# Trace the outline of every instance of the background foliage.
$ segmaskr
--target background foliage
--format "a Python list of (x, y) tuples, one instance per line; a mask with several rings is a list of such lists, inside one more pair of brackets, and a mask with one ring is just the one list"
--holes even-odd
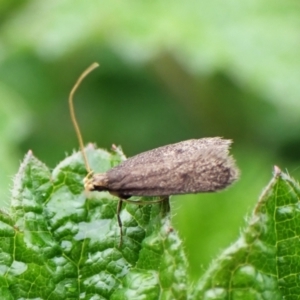
[(222, 193), (172, 197), (173, 222), (185, 244), (192, 277), (197, 279), (212, 258), (237, 237), (245, 215), (250, 212), (262, 188), (269, 180), (273, 165), (277, 163), (283, 169), (287, 168), (293, 177), (299, 178), (300, 145), (299, 98), (300, 91), (299, 4), (293, 1), (219, 1), (153, 1), (149, 2), (131, 1), (87, 1), (55, 0), (50, 2), (29, 0), (20, 2), (2, 0), (0, 15), (0, 193), (2, 206), (8, 206), (12, 176), (17, 172), (19, 163), (28, 149), (52, 168), (78, 145), (70, 120), (67, 104), (68, 94), (75, 80), (84, 68), (96, 60), (102, 65), (84, 83), (76, 96), (76, 109), (85, 140), (95, 142), (101, 147), (109, 149), (112, 143), (119, 144), (128, 156), (166, 144), (192, 138), (219, 136), (234, 139), (233, 151), (241, 171), (241, 179), (234, 187)]

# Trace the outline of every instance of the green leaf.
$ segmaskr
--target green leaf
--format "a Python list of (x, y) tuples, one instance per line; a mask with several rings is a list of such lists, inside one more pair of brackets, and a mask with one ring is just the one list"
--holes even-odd
[(285, 299), (300, 299), (300, 279), (299, 275), (300, 261), (299, 254), (300, 214), (299, 205), (300, 189), (298, 184), (288, 176), (275, 167), (274, 177), (263, 193), (246, 228), (236, 242), (222, 253), (218, 259), (214, 262), (206, 273), (196, 286), (191, 299), (244, 299), (270, 299), (274, 300)]
[[(86, 172), (80, 153), (75, 153), (59, 164), (52, 172), (29, 152), (26, 156), (14, 181), (10, 212), (0, 212), (0, 299), (198, 299), (213, 300), (220, 299), (273, 299), (300, 299), (299, 256), (300, 213), (299, 206), (300, 186), (275, 166), (274, 177), (263, 193), (245, 229), (238, 240), (227, 249), (215, 260), (202, 278), (193, 286), (189, 284), (187, 273), (187, 264), (180, 239), (170, 223), (169, 204), (166, 199), (157, 204), (145, 205), (125, 204), (120, 214), (123, 224), (123, 243), (119, 248), (120, 230), (116, 217), (117, 199), (108, 193), (100, 192), (87, 193), (84, 189), (82, 181)], [(95, 172), (104, 172), (121, 161), (124, 157), (120, 149), (112, 154), (89, 145), (86, 150), (90, 164)]]
[[(167, 201), (149, 205), (124, 204), (121, 213), (124, 237), (122, 245), (119, 249), (120, 231), (116, 217), (117, 199), (106, 192), (87, 194), (84, 190), (82, 181), (86, 174), (80, 153), (76, 153), (62, 161), (52, 172), (29, 152), (26, 156), (14, 181), (13, 195), (9, 214), (4, 212), (0, 213), (0, 299), (134, 299), (139, 299), (185, 299), (187, 294), (186, 261), (177, 233), (171, 227)], [(89, 146), (86, 150), (93, 170), (103, 172), (119, 162), (122, 158), (122, 154), (108, 152)]]

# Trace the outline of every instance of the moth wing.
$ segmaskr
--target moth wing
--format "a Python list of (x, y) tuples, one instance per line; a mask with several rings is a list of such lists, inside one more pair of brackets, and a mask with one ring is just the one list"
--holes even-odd
[(219, 138), (206, 138), (208, 139), (191, 140), (169, 145), (145, 152), (128, 159), (116, 167), (111, 169), (107, 172), (108, 184), (109, 190), (125, 196), (159, 196), (191, 193), (208, 192), (219, 190), (226, 187), (236, 179), (238, 174), (233, 158), (228, 155), (229, 147), (232, 141)]

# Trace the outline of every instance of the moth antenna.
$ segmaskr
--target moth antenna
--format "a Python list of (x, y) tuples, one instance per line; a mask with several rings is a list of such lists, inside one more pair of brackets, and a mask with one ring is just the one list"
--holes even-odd
[(70, 93), (69, 98), (69, 107), (70, 111), (71, 119), (73, 123), (79, 143), (82, 154), (88, 175), (89, 174), (93, 173), (92, 172), (88, 162), (86, 154), (84, 150), (84, 145), (82, 137), (78, 123), (75, 114), (74, 106), (73, 101), (74, 94), (84, 78), (91, 72), (96, 68), (100, 65), (99, 64), (95, 62), (89, 66), (80, 76), (77, 80)]

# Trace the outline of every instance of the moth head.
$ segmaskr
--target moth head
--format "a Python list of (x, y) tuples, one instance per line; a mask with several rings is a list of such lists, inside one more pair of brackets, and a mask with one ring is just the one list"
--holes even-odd
[(108, 181), (106, 173), (93, 174), (93, 172), (89, 172), (83, 181), (84, 183), (84, 187), (86, 191), (96, 191), (94, 190), (101, 191), (107, 191), (108, 189), (107, 184), (108, 186)]

